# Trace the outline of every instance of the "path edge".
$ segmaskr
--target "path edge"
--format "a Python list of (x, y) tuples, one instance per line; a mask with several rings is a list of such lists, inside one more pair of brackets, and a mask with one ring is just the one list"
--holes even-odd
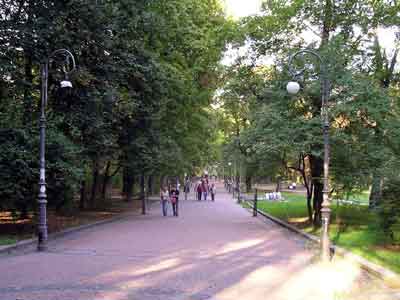
[[(103, 220), (99, 221), (78, 226), (71, 227), (58, 232), (50, 233), (48, 236), (48, 241), (56, 240), (65, 236), (72, 234), (94, 227), (114, 222), (119, 221), (133, 215), (132, 212), (126, 212), (110, 218)], [(10, 245), (6, 246), (0, 248), (0, 255), (9, 254), (13, 252), (18, 250), (22, 250), (31, 246), (33, 246), (38, 242), (37, 238), (30, 238), (32, 239), (27, 239), (19, 241), (15, 244)]]
[[(335, 245), (331, 245), (332, 252), (355, 263), (370, 274), (377, 277), (382, 280), (391, 287), (400, 288), (400, 275), (388, 269), (376, 264), (371, 262), (366, 259), (343, 248)], [(320, 244), (320, 240), (317, 236), (309, 234), (291, 225), (284, 221), (273, 216), (258, 209), (257, 210), (258, 214), (291, 231), (311, 241), (316, 244)], [(244, 202), (254, 211), (254, 206), (248, 201)]]

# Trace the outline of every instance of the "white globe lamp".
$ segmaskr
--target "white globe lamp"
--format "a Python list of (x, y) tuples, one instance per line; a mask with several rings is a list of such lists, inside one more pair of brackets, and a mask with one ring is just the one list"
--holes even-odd
[(289, 81), (287, 85), (286, 89), (287, 87), (287, 92), (290, 94), (294, 95), (298, 93), (300, 89), (300, 87), (299, 83), (292, 81), (290, 83)]

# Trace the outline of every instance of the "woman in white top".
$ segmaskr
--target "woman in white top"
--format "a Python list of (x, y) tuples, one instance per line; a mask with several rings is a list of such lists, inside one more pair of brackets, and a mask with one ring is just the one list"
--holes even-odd
[(167, 210), (169, 199), (169, 195), (168, 191), (165, 187), (161, 187), (160, 194), (162, 209), (163, 216), (167, 216)]

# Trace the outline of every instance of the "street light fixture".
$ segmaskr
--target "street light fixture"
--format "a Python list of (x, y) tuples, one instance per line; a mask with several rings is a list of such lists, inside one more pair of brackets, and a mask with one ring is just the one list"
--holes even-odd
[(232, 175), (232, 171), (231, 167), (232, 163), (230, 162), (228, 162), (229, 170), (229, 180), (228, 187), (230, 193), (231, 191)]
[(294, 95), (298, 93), (300, 89), (300, 86), (298, 82), (292, 81), (287, 83), (287, 89), (288, 93)]
[[(301, 76), (305, 72), (306, 68), (296, 71), (292, 67), (294, 59), (300, 55), (307, 54), (316, 58), (320, 64), (320, 70), (319, 75), (321, 79), (321, 99), (322, 103), (321, 108), (321, 114), (323, 133), (324, 152), (323, 165), (324, 170), (323, 187), (323, 201), (321, 205), (322, 228), (321, 237), (321, 259), (327, 262), (330, 258), (330, 242), (328, 232), (330, 215), (331, 211), (330, 207), (329, 190), (329, 166), (330, 156), (329, 133), (329, 126), (328, 107), (327, 107), (329, 96), (329, 85), (325, 63), (319, 54), (314, 51), (306, 49), (303, 49), (293, 54), (289, 60), (289, 71), (294, 78)], [(287, 84), (287, 91), (291, 94), (296, 94), (300, 89), (300, 85), (296, 82), (292, 81)]]
[(39, 210), (38, 233), (38, 251), (45, 251), (47, 247), (48, 230), (47, 229), (47, 196), (46, 191), (45, 168), (45, 143), (46, 121), (45, 110), (47, 103), (48, 93), (48, 83), (49, 65), (54, 62), (58, 65), (61, 65), (61, 70), (64, 75), (64, 79), (60, 83), (60, 88), (72, 88), (72, 84), (68, 79), (68, 75), (75, 70), (75, 59), (71, 52), (65, 49), (60, 49), (51, 53), (41, 65), (40, 69), (41, 77), (41, 96), (40, 131), (40, 168), (39, 191), (38, 198)]

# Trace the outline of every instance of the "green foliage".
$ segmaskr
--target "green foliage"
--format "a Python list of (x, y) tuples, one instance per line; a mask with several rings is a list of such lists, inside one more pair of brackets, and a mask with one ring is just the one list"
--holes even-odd
[(399, 199), (400, 191), (400, 179), (396, 176), (392, 176), (385, 184), (382, 193), (382, 203), (378, 209), (380, 220), (380, 225), (389, 241), (398, 244), (400, 241), (400, 203)]
[[(230, 124), (240, 124), (227, 137), (226, 145), (239, 145), (249, 152), (248, 170), (253, 176), (260, 174), (260, 169), (270, 178), (292, 177), (296, 173), (303, 181), (313, 199), (314, 216), (318, 218), (322, 195), (323, 144), (321, 120), (321, 73), (323, 69), (318, 59), (312, 56), (297, 57), (292, 66), (297, 70), (304, 69), (303, 75), (295, 79), (299, 81), (301, 89), (297, 96), (289, 96), (285, 89), (287, 82), (294, 79), (288, 71), (288, 58), (299, 49), (309, 49), (321, 56), (329, 83), (330, 163), (330, 189), (335, 197), (344, 198), (349, 194), (368, 189), (372, 182), (380, 182), (380, 178), (388, 179), (391, 175), (388, 164), (398, 165), (399, 155), (397, 142), (399, 135), (398, 118), (399, 100), (398, 85), (397, 50), (390, 54), (383, 50), (376, 37), (376, 29), (380, 26), (393, 26), (394, 14), (399, 8), (388, 2), (378, 4), (367, 1), (314, 1), (302, 0), (288, 2), (276, 1), (266, 1), (263, 5), (264, 14), (244, 19), (243, 26), (249, 49), (245, 58), (239, 58), (234, 66), (227, 71), (224, 87), (223, 128)], [(246, 120), (247, 124), (235, 122), (235, 116)], [(267, 57), (270, 67), (262, 66)], [(247, 72), (235, 71), (238, 67)], [(226, 153), (233, 153), (231, 146)], [(254, 78), (261, 78), (256, 84)], [(248, 86), (253, 87), (250, 94)]]
[(32, 191), (32, 187), (35, 182), (36, 176), (33, 168), (35, 160), (33, 149), (33, 144), (24, 130), (10, 129), (2, 129), (0, 132), (0, 193), (0, 209), (5, 210), (11, 210), (15, 215), (18, 211), (25, 215), (29, 209), (31, 209), (34, 203), (35, 195), (34, 191)]
[[(37, 180), (37, 132), (31, 128), (37, 128), (40, 82), (39, 66), (55, 49), (66, 48), (76, 57), (77, 69), (71, 76), (73, 91), (67, 95), (58, 88), (63, 75), (50, 63), (47, 111), (49, 129), (47, 133), (47, 185), (49, 205), (58, 209), (72, 208), (79, 186), (91, 191), (90, 204), (81, 202), (81, 206), (95, 206), (109, 179), (121, 170), (128, 170), (131, 178), (140, 174), (176, 174), (203, 167), (215, 159), (215, 152), (208, 150), (216, 138), (212, 112), (208, 107), (217, 85), (219, 61), (228, 40), (235, 38), (235, 23), (226, 19), (217, 0), (96, 1), (4, 1), (0, 3), (2, 36), (0, 46), (0, 127), (10, 131), (22, 132), (19, 138), (7, 134), (1, 147), (3, 176), (1, 180), (3, 196), (0, 203), (1, 208), (19, 210), (20, 202), (26, 211), (35, 203)], [(83, 178), (83, 171), (90, 175)]]

